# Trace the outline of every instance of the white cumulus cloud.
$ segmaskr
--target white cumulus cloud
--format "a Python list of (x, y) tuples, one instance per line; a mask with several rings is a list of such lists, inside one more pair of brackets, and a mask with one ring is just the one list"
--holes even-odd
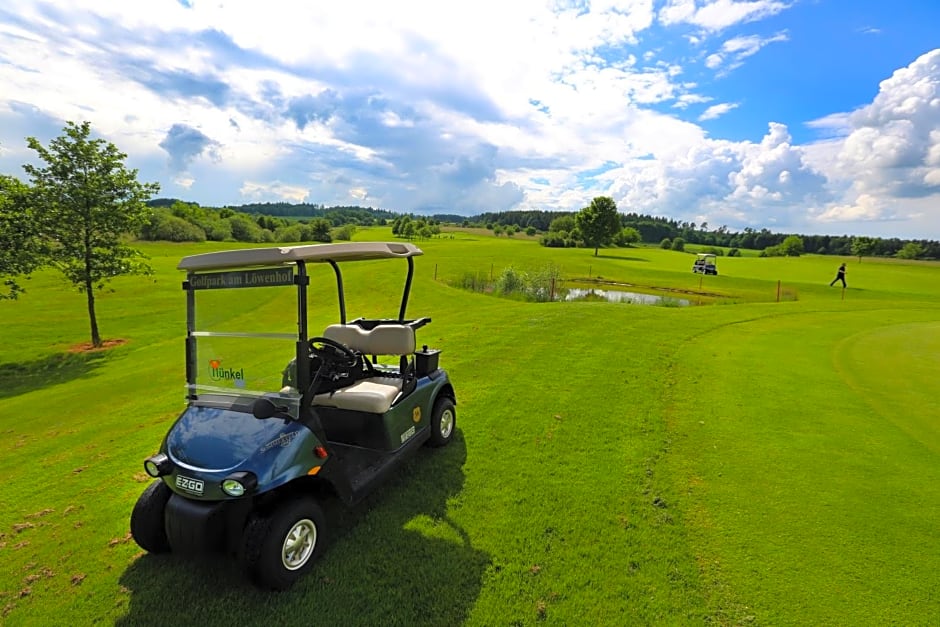
[(923, 55), (882, 82), (872, 103), (849, 113), (832, 115), (812, 123), (814, 127), (830, 131), (835, 137), (810, 148), (814, 163), (828, 172), (831, 188), (838, 190), (839, 198), (823, 208), (818, 217), (822, 221), (845, 220), (865, 221), (910, 219), (922, 224), (940, 222), (940, 48)]

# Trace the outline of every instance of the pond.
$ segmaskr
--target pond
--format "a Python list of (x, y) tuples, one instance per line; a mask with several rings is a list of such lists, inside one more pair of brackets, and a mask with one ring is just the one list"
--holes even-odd
[(649, 305), (674, 306), (687, 306), (691, 304), (689, 300), (671, 297), (615, 290), (586, 289), (572, 288), (567, 290), (564, 300), (568, 301), (583, 300), (589, 298), (597, 298), (604, 299), (610, 302)]

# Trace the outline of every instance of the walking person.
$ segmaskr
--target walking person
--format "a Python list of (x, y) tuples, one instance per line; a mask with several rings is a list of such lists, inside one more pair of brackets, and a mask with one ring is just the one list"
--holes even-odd
[(836, 276), (830, 284), (831, 287), (838, 281), (842, 281), (843, 288), (846, 288), (847, 286), (845, 279), (846, 269), (846, 264), (842, 263), (838, 269)]

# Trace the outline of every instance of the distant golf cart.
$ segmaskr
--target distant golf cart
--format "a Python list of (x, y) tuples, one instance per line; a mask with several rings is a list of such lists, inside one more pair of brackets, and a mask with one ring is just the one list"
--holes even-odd
[[(223, 550), (235, 555), (253, 581), (264, 588), (285, 589), (308, 571), (322, 550), (327, 531), (320, 499), (336, 496), (348, 505), (356, 504), (423, 444), (444, 446), (454, 437), (456, 396), (446, 372), (438, 367), (439, 350), (416, 347), (415, 332), (431, 318), (405, 318), (418, 247), (405, 243), (358, 242), (224, 251), (184, 257), (177, 267), (187, 273), (183, 286), (187, 302), (186, 373), (187, 407), (171, 427), (158, 452), (144, 461), (145, 472), (156, 479), (139, 497), (129, 521), (133, 538), (145, 551), (195, 554)], [(370, 261), (369, 276), (382, 276), (379, 260), (403, 259), (408, 266), (397, 317), (348, 320), (341, 264)], [(321, 290), (311, 287), (310, 274), (335, 274), (339, 321), (310, 336), (307, 307), (324, 302)], [(323, 268), (314, 273), (313, 264), (329, 264), (333, 273)]]
[(715, 254), (705, 253), (699, 253), (694, 263), (692, 269), (693, 273), (698, 273), (708, 275), (716, 275), (718, 274), (716, 262), (717, 257)]

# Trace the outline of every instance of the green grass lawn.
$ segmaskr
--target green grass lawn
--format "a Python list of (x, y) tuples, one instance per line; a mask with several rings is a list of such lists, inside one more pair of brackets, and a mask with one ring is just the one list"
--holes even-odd
[[(285, 594), (256, 592), (226, 558), (198, 561), (143, 554), (128, 536), (128, 514), (147, 481), (141, 460), (154, 451), (183, 404), (184, 299), (175, 265), (182, 255), (213, 250), (213, 245), (140, 244), (156, 270), (154, 276), (121, 278), (98, 301), (102, 337), (127, 341), (103, 353), (68, 352), (89, 337), (83, 296), (69, 291), (53, 273), (34, 276), (19, 302), (0, 302), (0, 504), (0, 621), (5, 625), (93, 624), (310, 625), (687, 625), (932, 625), (940, 613), (940, 553), (936, 550), (940, 507), (940, 429), (936, 409), (940, 383), (940, 264), (810, 256), (798, 258), (719, 258), (719, 277), (692, 275), (692, 254), (654, 249), (545, 249), (533, 241), (459, 231), (421, 245), (409, 314), (433, 317), (417, 341), (439, 348), (458, 395), (458, 434), (450, 448), (422, 452), (377, 493), (356, 509), (329, 508), (333, 541), (310, 575)], [(533, 271), (551, 263), (569, 280), (599, 279), (637, 286), (719, 294), (705, 307), (672, 308), (594, 302), (530, 303), (467, 292), (448, 285), (466, 272), (497, 273), (508, 266)], [(394, 314), (403, 273), (371, 261), (345, 270), (350, 317)], [(275, 319), (278, 303), (232, 310), (229, 315)], [(842, 260), (849, 262), (848, 290), (828, 286)], [(389, 229), (358, 229), (355, 240), (390, 239)], [(312, 303), (329, 293), (328, 272), (314, 283)], [(335, 321), (337, 311), (316, 309), (314, 328)]]

